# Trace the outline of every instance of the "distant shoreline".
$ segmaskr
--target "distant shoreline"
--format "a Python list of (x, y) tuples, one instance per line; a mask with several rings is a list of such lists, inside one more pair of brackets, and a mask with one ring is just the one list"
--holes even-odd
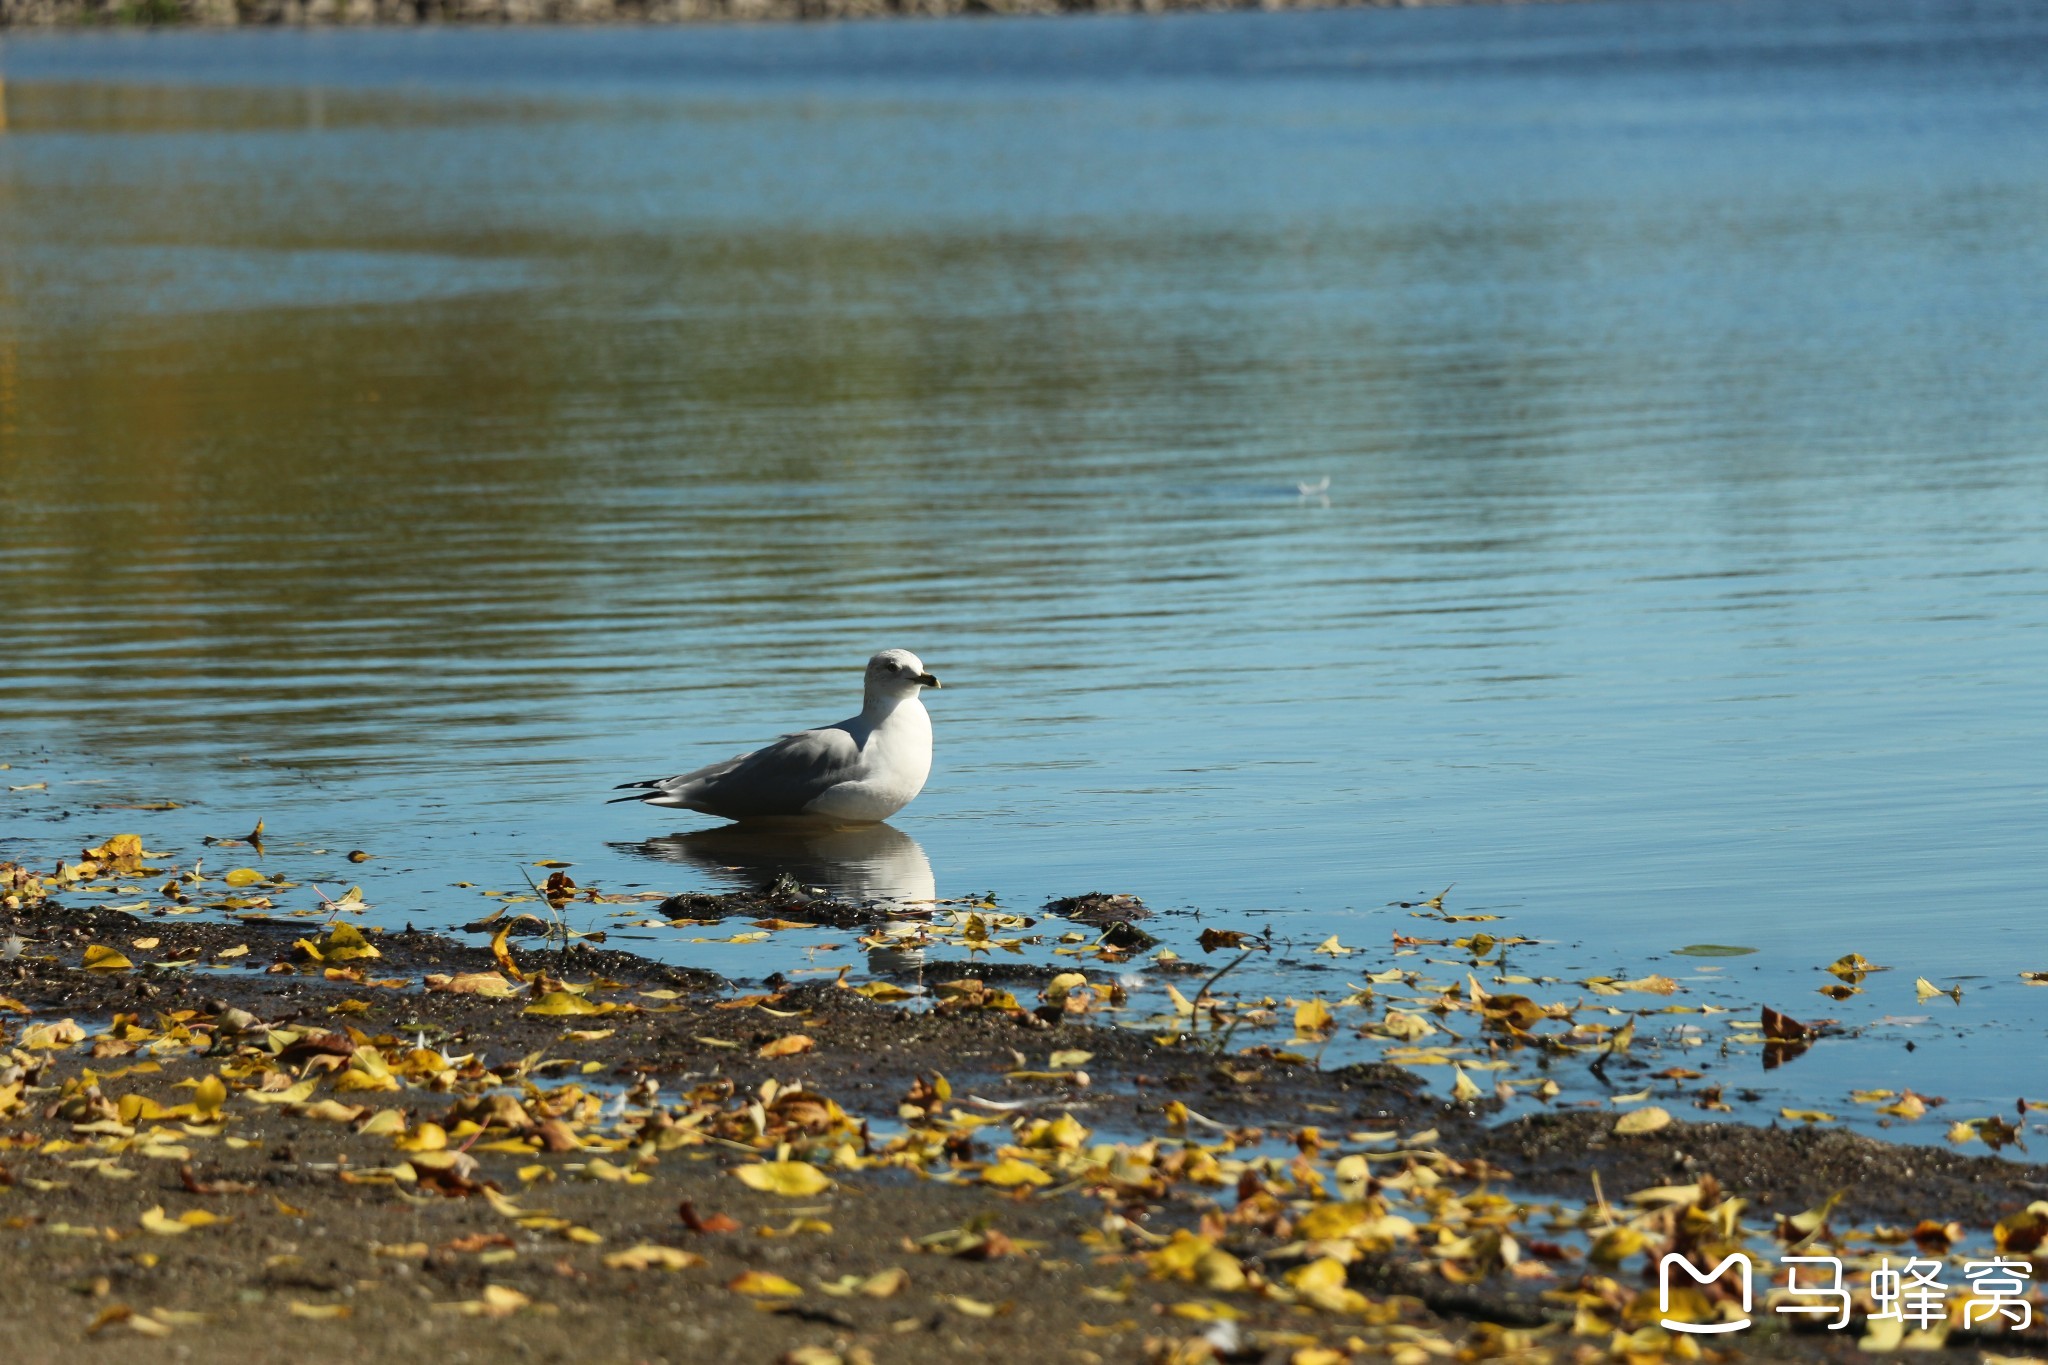
[(120, 27), (342, 27), (448, 25), (655, 25), (978, 16), (1422, 8), (1478, 3), (1527, 3), (1533, 0), (0, 0), (0, 30)]

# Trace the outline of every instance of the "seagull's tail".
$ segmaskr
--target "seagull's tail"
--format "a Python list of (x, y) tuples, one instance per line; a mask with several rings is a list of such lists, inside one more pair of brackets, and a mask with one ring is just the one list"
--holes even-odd
[(631, 794), (608, 799), (606, 805), (627, 802), (639, 802), (659, 807), (691, 809), (691, 804), (671, 785), (679, 780), (674, 778), (664, 778), (618, 784), (614, 789), (627, 791)]
[(617, 784), (613, 790), (631, 791), (635, 794), (607, 799), (606, 805), (627, 802), (643, 802), (652, 801), (665, 794), (662, 790), (664, 782), (670, 779), (651, 779)]

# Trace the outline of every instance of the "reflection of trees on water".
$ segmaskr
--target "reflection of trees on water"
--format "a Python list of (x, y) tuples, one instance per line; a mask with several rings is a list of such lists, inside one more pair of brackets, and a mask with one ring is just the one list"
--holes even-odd
[[(1561, 417), (1543, 396), (1607, 383), (1540, 334), (1500, 338), (1499, 317), (1390, 280), (1543, 279), (1578, 226), (1560, 213), (1468, 218), (1454, 235), (1415, 211), (1301, 233), (1244, 222), (1074, 228), (1072, 222), (824, 213), (798, 226), (766, 222), (716, 171), (755, 162), (783, 125), (742, 101), (618, 119), (509, 98), (390, 102), (390, 94), (235, 91), (49, 87), (19, 117), (41, 127), (100, 131), (59, 174), (12, 161), (4, 211), (23, 266), (0, 274), (0, 339), (23, 355), (6, 398), (11, 547), (36, 568), (9, 581), (18, 629), (0, 669), (0, 699), (162, 741), (210, 739), (307, 754), (500, 745), (511, 732), (563, 735), (622, 713), (639, 729), (676, 690), (720, 688), (769, 666), (835, 696), (887, 593), (914, 574), (921, 617), (986, 634), (994, 602), (1032, 623), (1130, 611), (1126, 586), (1170, 562), (1191, 576), (1241, 577), (1247, 528), (1214, 519), (1192, 549), (1183, 520), (1133, 516), (1131, 498), (1241, 470), (1244, 431), (1266, 448), (1330, 448), (1333, 433), (1404, 429), (1376, 459), (1417, 469), (1375, 482), (1377, 516), (1418, 525), (1442, 490), (1485, 489), (1522, 524), (1551, 503), (1510, 487), (1559, 477), (1552, 464), (1497, 458)], [(381, 296), (365, 281), (406, 261), (418, 292)], [(134, 137), (184, 132), (176, 158), (135, 156)], [(137, 242), (148, 260), (112, 282), (93, 272)], [(268, 291), (242, 300), (221, 278), (267, 273)], [(475, 284), (500, 265), (523, 273), (515, 287)], [(831, 200), (834, 171), (823, 163), (809, 174)], [(1492, 514), (1481, 497), (1456, 522)]]

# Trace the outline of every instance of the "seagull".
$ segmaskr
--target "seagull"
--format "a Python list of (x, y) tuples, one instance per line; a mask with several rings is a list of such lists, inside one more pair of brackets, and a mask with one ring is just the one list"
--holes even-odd
[(811, 816), (850, 823), (879, 823), (903, 808), (921, 791), (932, 765), (932, 730), (920, 693), (941, 685), (916, 655), (900, 648), (874, 654), (866, 666), (863, 705), (860, 714), (831, 726), (788, 734), (763, 748), (677, 776), (622, 784), (616, 789), (643, 793), (613, 799), (696, 811), (737, 821)]

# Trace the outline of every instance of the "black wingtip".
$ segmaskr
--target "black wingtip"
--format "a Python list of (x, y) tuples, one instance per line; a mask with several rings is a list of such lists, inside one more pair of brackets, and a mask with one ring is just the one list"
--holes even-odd
[(606, 799), (605, 804), (616, 804), (626, 802), (638, 802), (648, 800), (650, 796), (640, 795), (630, 795)]

